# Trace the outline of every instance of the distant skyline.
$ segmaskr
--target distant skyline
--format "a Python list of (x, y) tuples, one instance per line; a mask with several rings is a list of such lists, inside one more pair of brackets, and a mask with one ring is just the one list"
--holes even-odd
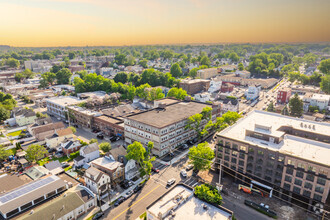
[(93, 46), (112, 46), (135, 45), (165, 44), (240, 43), (261, 43), (330, 42), (330, 0), (325, 0), (0, 0), (0, 45), (7, 45), (20, 47)]

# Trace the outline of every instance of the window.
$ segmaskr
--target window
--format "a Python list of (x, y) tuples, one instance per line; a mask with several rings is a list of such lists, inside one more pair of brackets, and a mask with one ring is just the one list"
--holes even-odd
[(271, 183), (272, 179), (272, 178), (268, 176), (265, 176), (265, 180), (270, 181)]
[(222, 152), (223, 151), (223, 147), (222, 146), (218, 146), (218, 151)]
[(315, 193), (314, 195), (314, 199), (318, 201), (321, 201), (322, 200), (322, 196), (318, 194)]
[(231, 143), (226, 141), (225, 144), (226, 147), (230, 147), (231, 145)]
[(273, 168), (272, 167), (274, 166), (274, 162), (272, 161), (267, 161), (267, 167)]
[(316, 172), (316, 168), (312, 166), (309, 165), (308, 168), (308, 172)]
[(302, 184), (302, 180), (296, 178), (294, 184), (297, 185), (301, 186)]
[(311, 183), (307, 182), (306, 183), (305, 181), (304, 188), (312, 190), (313, 185)]
[(284, 157), (280, 156), (279, 155), (278, 162), (283, 162), (284, 161)]
[(225, 155), (224, 160), (229, 161), (229, 156), (227, 155)]
[(326, 179), (319, 177), (317, 179), (317, 183), (324, 186), (326, 183)]
[(259, 156), (263, 156), (264, 154), (264, 152), (260, 150), (258, 150), (258, 154)]
[(218, 142), (219, 145), (222, 146), (223, 146), (223, 140), (221, 138)]
[(244, 161), (240, 160), (239, 159), (239, 164), (240, 166), (244, 166)]
[(298, 163), (297, 166), (298, 170), (299, 169), (305, 170), (305, 165), (301, 163)]
[(306, 179), (307, 180), (313, 182), (314, 182), (314, 175), (310, 174), (307, 174)]
[(229, 154), (230, 153), (230, 149), (226, 148), (225, 151), (226, 154)]
[(244, 146), (240, 146), (240, 150), (246, 152), (246, 147)]
[(237, 159), (236, 158), (232, 158), (231, 161), (232, 163), (236, 163), (237, 161)]
[(293, 192), (299, 194), (300, 194), (301, 189), (298, 187), (294, 186), (293, 188)]
[(238, 152), (236, 151), (232, 151), (232, 156), (237, 156), (238, 154)]
[(287, 174), (291, 174), (292, 176), (293, 172), (293, 169), (292, 168), (288, 168), (287, 166), (286, 172)]
[(275, 160), (275, 155), (273, 154), (268, 154), (268, 158), (272, 160)]
[(310, 197), (311, 193), (310, 191), (304, 190), (303, 193), (304, 196), (309, 197)]
[(240, 151), (239, 158), (241, 159), (245, 159), (245, 154), (241, 152)]
[(283, 188), (284, 186), (284, 189), (290, 190), (291, 186), (290, 184), (284, 183)]
[(319, 172), (319, 174), (324, 176), (327, 177), (328, 173), (328, 172), (322, 169), (320, 169)]
[(249, 147), (249, 153), (254, 153), (254, 149), (251, 147)]
[(248, 156), (248, 161), (253, 161), (254, 160), (253, 156)]
[(232, 149), (237, 151), (238, 149), (238, 145), (237, 144), (233, 144), (232, 147)]
[(320, 186), (316, 186), (315, 189), (316, 192), (323, 194), (324, 190), (324, 188)]
[(285, 181), (290, 182), (291, 184), (292, 180), (292, 177), (286, 175), (285, 177)]
[(266, 169), (266, 174), (271, 176), (272, 174), (272, 170), (268, 169)]
[(304, 174), (304, 173), (300, 171), (296, 171), (296, 177), (303, 178)]
[(295, 165), (295, 162), (289, 159), (288, 161), (288, 165), (293, 166)]

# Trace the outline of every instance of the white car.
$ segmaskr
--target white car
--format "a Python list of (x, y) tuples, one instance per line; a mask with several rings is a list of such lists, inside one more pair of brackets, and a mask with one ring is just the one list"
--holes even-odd
[(173, 178), (167, 181), (167, 186), (171, 186), (172, 185), (177, 181)]
[(187, 172), (185, 170), (181, 170), (180, 174), (184, 177), (187, 177)]

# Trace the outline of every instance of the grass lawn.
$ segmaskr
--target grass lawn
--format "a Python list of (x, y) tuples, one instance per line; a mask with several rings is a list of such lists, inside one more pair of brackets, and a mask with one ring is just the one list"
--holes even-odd
[(37, 165), (43, 166), (43, 165), (48, 163), (49, 161), (49, 157), (45, 157), (47, 158), (42, 159), (37, 162), (39, 164)]
[(65, 168), (64, 167), (64, 171), (68, 171), (68, 170), (72, 169), (72, 166), (70, 166)]
[(12, 137), (16, 136), (19, 136), (21, 134), (22, 130), (17, 131), (13, 132), (7, 134), (7, 136), (14, 136)]
[(14, 148), (7, 151), (10, 152), (10, 155), (16, 155), (16, 149)]

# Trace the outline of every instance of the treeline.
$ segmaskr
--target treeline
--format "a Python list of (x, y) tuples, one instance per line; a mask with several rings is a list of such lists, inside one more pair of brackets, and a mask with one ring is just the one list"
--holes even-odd
[(10, 111), (15, 107), (17, 103), (15, 99), (13, 98), (11, 94), (6, 94), (2, 92), (0, 92), (0, 120), (1, 122), (9, 118), (10, 116)]

